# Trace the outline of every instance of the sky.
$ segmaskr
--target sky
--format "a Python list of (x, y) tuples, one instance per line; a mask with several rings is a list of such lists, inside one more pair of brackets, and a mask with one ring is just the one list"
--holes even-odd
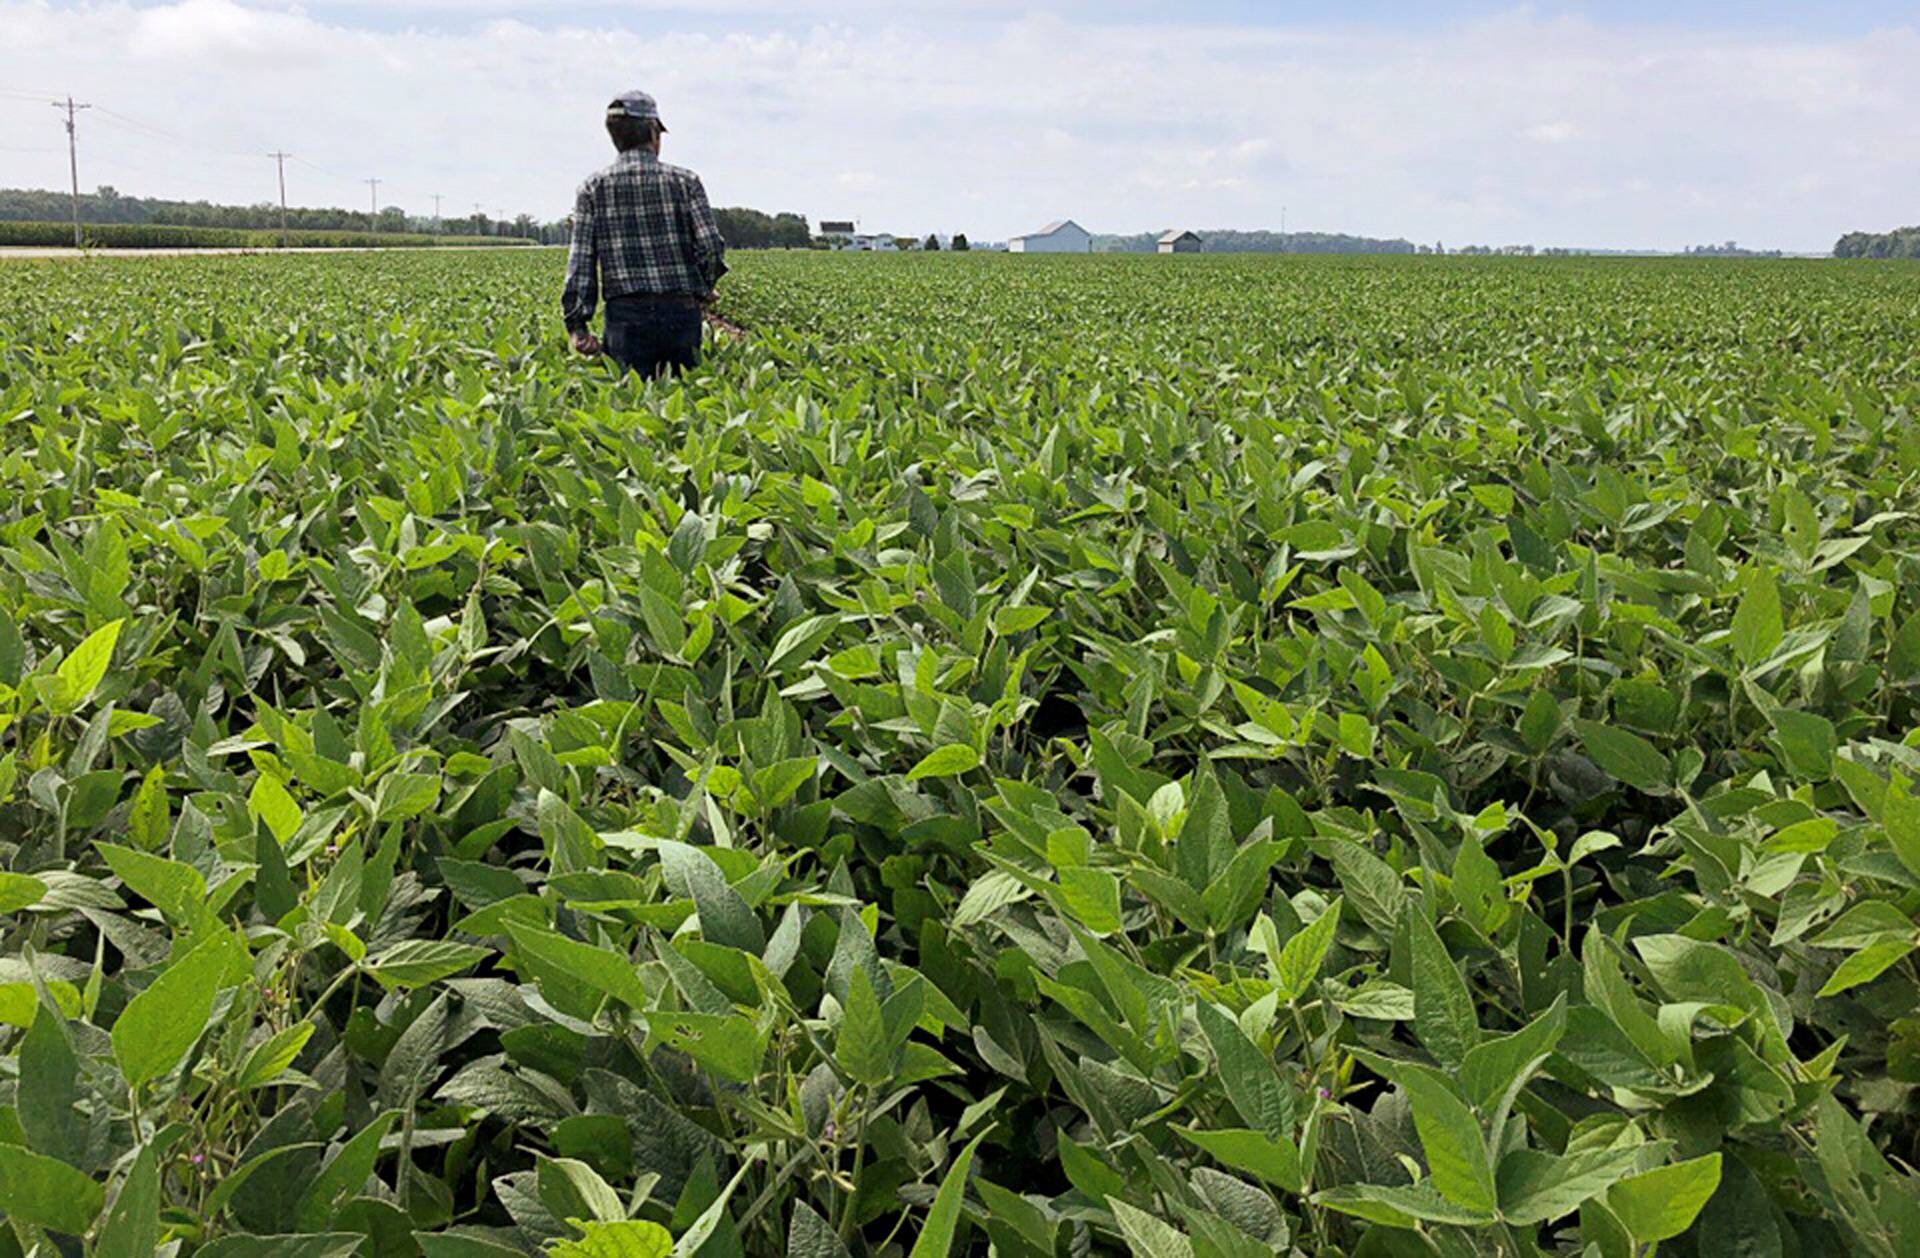
[(1663, 0), (1525, 4), (1404, 0), (1051, 0), (704, 0), (162, 0), (0, 0), (0, 186), (66, 187), (67, 153), (54, 95), (93, 103), (79, 120), (80, 186), (111, 184), (123, 193), (250, 203), (275, 196), (273, 149), (289, 150), (288, 197), (295, 204), (364, 206), (377, 176), (380, 203), (430, 215), (439, 192), (445, 213), (565, 214), (579, 179), (612, 156), (600, 121), (607, 98), (633, 86), (656, 94), (669, 129), (664, 156), (701, 172), (714, 203), (857, 221), (867, 230), (998, 239), (1068, 216), (1095, 232), (1233, 227), (1336, 231), (1430, 242), (1667, 249), (1734, 239), (1749, 247), (1824, 252), (1842, 232), (1920, 223), (1920, 0)]

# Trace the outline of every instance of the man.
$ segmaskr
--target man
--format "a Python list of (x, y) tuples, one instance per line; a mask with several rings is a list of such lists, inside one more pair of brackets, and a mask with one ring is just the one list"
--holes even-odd
[[(566, 280), (562, 300), (566, 328), (574, 348), (583, 355), (606, 354), (645, 376), (699, 363), (703, 308), (725, 270), (724, 247), (701, 180), (694, 172), (659, 161), (662, 126), (655, 100), (645, 92), (630, 91), (614, 99), (607, 108), (606, 127), (619, 155), (615, 163), (588, 178), (578, 190)], [(604, 337), (596, 339), (589, 326), (599, 296), (606, 298)]]

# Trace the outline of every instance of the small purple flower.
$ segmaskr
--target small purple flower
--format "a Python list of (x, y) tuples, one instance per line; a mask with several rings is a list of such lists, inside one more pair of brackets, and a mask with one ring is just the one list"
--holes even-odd
[(197, 1167), (204, 1163), (204, 1154), (196, 1152), (191, 1155), (189, 1160), (191, 1164)]
[(1324, 1101), (1332, 1099), (1332, 1092), (1323, 1086), (1316, 1089), (1317, 1095), (1319, 1099)]

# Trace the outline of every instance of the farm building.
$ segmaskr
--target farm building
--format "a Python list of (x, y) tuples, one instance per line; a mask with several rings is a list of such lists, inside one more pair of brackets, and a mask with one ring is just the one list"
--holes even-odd
[(1011, 238), (1007, 246), (1009, 253), (1091, 253), (1092, 236), (1086, 230), (1071, 220), (1061, 220), (1049, 224), (1037, 232)]
[(896, 238), (886, 233), (856, 233), (846, 235), (832, 235), (826, 237), (831, 248), (836, 251), (869, 252), (887, 252), (896, 251), (898, 247)]
[(1202, 251), (1203, 239), (1192, 231), (1171, 230), (1160, 236), (1157, 242), (1158, 252), (1164, 254), (1189, 253), (1198, 253)]
[(854, 221), (836, 220), (821, 220), (819, 234), (831, 248), (837, 251), (891, 252), (897, 250), (897, 242), (893, 236), (883, 233), (866, 233), (859, 231)]

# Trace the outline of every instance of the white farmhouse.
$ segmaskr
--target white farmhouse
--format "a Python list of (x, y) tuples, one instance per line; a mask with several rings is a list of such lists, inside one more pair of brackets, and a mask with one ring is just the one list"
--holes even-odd
[(876, 252), (895, 252), (898, 247), (895, 238), (889, 234), (860, 232), (854, 222), (849, 220), (823, 220), (820, 225), (820, 235), (835, 251)]
[(1049, 224), (1037, 232), (1011, 238), (1007, 244), (1007, 251), (1017, 253), (1091, 253), (1092, 236), (1086, 230), (1071, 220), (1061, 220)]

